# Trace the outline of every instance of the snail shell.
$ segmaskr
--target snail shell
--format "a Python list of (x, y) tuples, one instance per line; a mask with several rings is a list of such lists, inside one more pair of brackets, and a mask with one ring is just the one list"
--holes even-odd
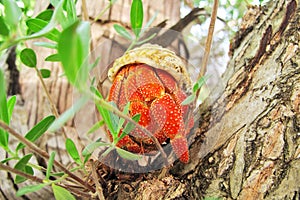
[(119, 70), (123, 67), (127, 65), (137, 63), (141, 63), (146, 64), (152, 67), (164, 70), (171, 74), (177, 81), (180, 87), (184, 89), (188, 92), (191, 90), (191, 80), (186, 68), (185, 62), (172, 51), (168, 49), (162, 47), (158, 45), (150, 44), (144, 44), (144, 45), (126, 52), (123, 56), (120, 57), (115, 60), (113, 66), (109, 69), (108, 74), (108, 78), (113, 81)]

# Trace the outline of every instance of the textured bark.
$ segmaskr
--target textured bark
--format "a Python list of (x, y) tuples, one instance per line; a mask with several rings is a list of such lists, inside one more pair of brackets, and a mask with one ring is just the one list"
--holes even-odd
[(299, 136), (300, 110), (299, 106), (300, 96), (300, 83), (299, 18), (299, 1), (270, 1), (266, 7), (252, 7), (245, 16), (241, 29), (233, 41), (231, 51), (232, 57), (227, 70), (223, 77), (224, 87), (219, 88), (220, 96), (201, 106), (199, 113), (199, 127), (195, 132), (194, 141), (190, 149), (192, 160), (190, 164), (182, 166), (177, 165), (173, 173), (180, 174), (186, 186), (183, 196), (194, 199), (206, 197), (218, 197), (228, 199), (298, 199), (300, 194), (299, 169), (300, 140)]
[[(127, 43), (124, 39), (114, 33), (113, 24), (119, 23), (127, 27), (130, 25), (130, 10), (131, 0), (119, 0), (111, 7), (95, 22), (93, 22), (109, 3), (108, 0), (95, 1), (93, 0), (86, 0), (87, 12), (87, 19), (92, 23), (91, 30), (93, 46), (93, 50), (90, 56), (91, 62), (99, 56), (101, 57), (100, 62), (93, 73), (98, 78), (105, 77), (105, 72), (114, 59), (120, 56), (125, 50), (122, 44)], [(14, 115), (12, 121), (12, 127), (17, 131), (24, 134), (42, 119), (51, 114), (51, 108), (48, 100), (46, 97), (35, 71), (21, 65), (20, 79), (15, 81), (12, 85), (18, 87), (20, 81), (21, 93), (18, 97), (18, 102), (14, 111)], [(76, 98), (76, 94), (73, 93), (73, 88), (70, 86), (65, 78), (61, 76), (63, 72), (60, 65), (54, 62), (44, 62), (45, 58), (55, 52), (45, 48), (34, 46), (31, 40), (25, 44), (34, 49), (37, 53), (37, 66), (41, 68), (46, 68), (51, 70), (51, 78), (45, 79), (46, 85), (57, 108), (60, 114), (72, 106)], [(146, 0), (143, 1), (144, 9), (144, 22), (147, 22), (157, 10), (158, 14), (153, 24), (158, 24), (164, 21), (163, 27), (168, 28), (175, 24), (180, 18), (180, 1), (175, 1), (171, 4), (166, 0)], [(65, 131), (68, 137), (73, 139), (80, 148), (85, 139), (85, 135), (78, 135), (78, 133), (84, 133), (96, 122), (97, 118), (93, 105), (89, 105), (84, 108), (83, 113), (79, 112), (71, 121), (67, 123)], [(15, 196), (16, 191), (23, 185), (15, 185), (13, 182), (14, 176), (1, 170), (0, 173), (1, 178), (0, 199), (50, 199), (54, 197), (49, 186), (37, 193), (32, 193), (19, 198)], [(71, 161), (65, 152), (65, 148), (64, 139), (61, 133), (49, 134), (39, 141), (39, 146), (50, 152), (57, 151), (56, 159), (68, 166)], [(48, 8), (49, 4), (49, 0), (42, 0), (36, 2), (34, 13), (36, 14)], [(86, 17), (82, 10), (82, 1), (79, 0), (77, 4), (77, 13)], [(0, 148), (0, 160), (4, 159), (6, 155), (4, 151)], [(38, 157), (38, 163), (46, 166), (46, 161)], [(9, 88), (20, 93), (19, 88)], [(11, 141), (12, 145), (18, 145), (17, 141)], [(35, 174), (43, 178), (44, 174)], [(16, 163), (9, 162), (10, 167)], [(8, 67), (12, 67), (11, 63)], [(17, 78), (14, 74), (13, 78)], [(33, 184), (29, 182), (25, 184)], [(99, 138), (99, 135), (94, 136)]]
[[(105, 183), (100, 179), (106, 199), (201, 199), (205, 197), (212, 197), (224, 199), (296, 199), (300, 198), (300, 160), (300, 72), (299, 29), (300, 13), (298, 0), (286, 1), (278, 0), (269, 2), (267, 6), (261, 7), (250, 7), (236, 36), (231, 45), (231, 60), (218, 88), (214, 89), (210, 98), (200, 106), (196, 113), (197, 125), (190, 136), (190, 148), (191, 160), (189, 164), (175, 163), (169, 174), (159, 179), (156, 173), (149, 173), (145, 175), (130, 174), (104, 175), (112, 178)], [(128, 13), (130, 1), (117, 1), (117, 5), (107, 14), (103, 15), (100, 21), (92, 26), (93, 41), (97, 44), (101, 44), (94, 55), (104, 55), (108, 52), (114, 52), (108, 56), (102, 56), (101, 66), (107, 66), (111, 60), (122, 53), (111, 39), (116, 39), (121, 45), (124, 41), (112, 34), (112, 21), (117, 21), (125, 25), (129, 23)], [(25, 101), (25, 108), (29, 110), (29, 116), (22, 106), (19, 113), (17, 120), (24, 122), (14, 126), (23, 133), (50, 111), (48, 104), (39, 85), (32, 78), (33, 74), (24, 70), (21, 76), (22, 95)], [(63, 78), (59, 77), (61, 70), (52, 63), (48, 64), (42, 63), (43, 58), (51, 53), (38, 49), (41, 56), (38, 65), (50, 68), (54, 78), (48, 81), (48, 85), (58, 108), (61, 113), (72, 104), (72, 90)], [(179, 5), (168, 4), (166, 0), (158, 3), (145, 1), (146, 16), (150, 16), (156, 8), (160, 10), (161, 19), (172, 19), (171, 24), (179, 20)], [(4, 174), (1, 180), (1, 189), (0, 198), (15, 199), (12, 182), (9, 174)], [(64, 162), (68, 162), (63, 151), (63, 140), (56, 135), (48, 139), (47, 147), (48, 151), (56, 149)], [(90, 19), (94, 18), (104, 5), (94, 5), (95, 1), (88, 1)], [(74, 137), (72, 126), (76, 125), (76, 117), (69, 125), (68, 136)], [(29, 198), (37, 198), (44, 199), (39, 194), (32, 194)], [(100, 165), (99, 170), (110, 171)], [(102, 74), (104, 69), (100, 68), (98, 74)], [(93, 121), (88, 118), (87, 126)], [(42, 4), (36, 8), (44, 9)]]

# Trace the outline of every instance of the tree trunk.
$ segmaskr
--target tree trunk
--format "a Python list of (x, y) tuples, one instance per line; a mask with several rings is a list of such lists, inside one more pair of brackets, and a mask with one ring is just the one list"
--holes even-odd
[(194, 133), (194, 140), (190, 148), (192, 161), (187, 165), (176, 164), (173, 172), (183, 180), (182, 196), (193, 199), (197, 199), (205, 197), (218, 197), (228, 199), (299, 199), (300, 195), (300, 145), (300, 125), (300, 76), (299, 25), (300, 17), (298, 1), (270, 1), (266, 7), (251, 7), (244, 17), (240, 30), (232, 42), (231, 47), (231, 60), (223, 77), (224, 87), (220, 87), (218, 91), (221, 95), (200, 106), (198, 114), (199, 126)]
[[(112, 63), (114, 59), (122, 55), (126, 49), (126, 41), (115, 33), (112, 25), (118, 23), (126, 27), (130, 27), (130, 12), (131, 0), (118, 0), (105, 12), (101, 15), (99, 15), (109, 4), (108, 0), (95, 1), (93, 0), (85, 0), (87, 11), (84, 11), (83, 1), (79, 0), (76, 5), (78, 15), (81, 15), (83, 19), (91, 22), (92, 48), (92, 52), (90, 56), (91, 62), (100, 56), (100, 61), (93, 75), (99, 79), (105, 77), (107, 68)], [(25, 135), (32, 127), (45, 117), (52, 114), (51, 108), (49, 102), (34, 70), (21, 65), (20, 75), (20, 79), (14, 81), (11, 85), (17, 88), (10, 88), (11, 94), (18, 94), (18, 101), (14, 111), (11, 126), (17, 131)], [(46, 62), (44, 58), (57, 52), (33, 45), (33, 41), (26, 42), (26, 46), (34, 49), (37, 54), (37, 67), (42, 68), (46, 68), (51, 70), (51, 77), (45, 80), (46, 86), (57, 109), (60, 114), (70, 108), (75, 101), (76, 97), (72, 87), (62, 75), (63, 73), (61, 66), (55, 62)], [(180, 1), (175, 1), (170, 4), (168, 0), (143, 0), (144, 14), (144, 22), (148, 21), (157, 11), (158, 15), (153, 22), (154, 26), (165, 21), (162, 27), (168, 28), (175, 24), (180, 18)], [(85, 134), (98, 119), (95, 113), (95, 109), (94, 105), (88, 105), (65, 125), (65, 130), (66, 136), (73, 139), (78, 147), (82, 149), (82, 145), (86, 139)], [(14, 184), (14, 175), (1, 170), (0, 173), (1, 178), (0, 199), (49, 199), (54, 198), (50, 188), (46, 187), (40, 191), (19, 197), (15, 196), (16, 191), (23, 186)], [(39, 146), (44, 148), (48, 152), (57, 151), (56, 159), (68, 166), (71, 161), (65, 150), (64, 137), (61, 132), (56, 134), (48, 134), (39, 141)], [(35, 15), (48, 8), (50, 4), (48, 0), (42, 0), (36, 2), (34, 11)], [(46, 167), (46, 161), (38, 157), (36, 162)], [(4, 159), (6, 155), (4, 151), (0, 148), (0, 160)], [(17, 141), (12, 138), (11, 145), (18, 145)], [(12, 58), (12, 64), (7, 65), (10, 67), (15, 64), (15, 58)], [(9, 165), (13, 167), (15, 163), (9, 161)], [(45, 175), (38, 173), (37, 176), (43, 177)], [(28, 181), (24, 184), (34, 184), (34, 183)], [(12, 78), (16, 78), (16, 75), (11, 75)], [(17, 87), (20, 83), (21, 90)], [(94, 137), (99, 138), (99, 134)], [(13, 50), (11, 54), (15, 53)], [(29, 152), (25, 151), (24, 154)]]

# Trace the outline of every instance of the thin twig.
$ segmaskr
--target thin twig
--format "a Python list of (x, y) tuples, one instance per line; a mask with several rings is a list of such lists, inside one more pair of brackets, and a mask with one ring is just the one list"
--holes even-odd
[[(50, 158), (49, 154), (45, 151), (41, 149), (33, 143), (26, 138), (25, 138), (20, 134), (18, 133), (13, 129), (7, 125), (7, 124), (0, 120), (0, 127), (4, 130), (8, 132), (15, 137), (21, 142), (27, 146), (31, 151), (36, 153), (40, 156), (48, 160)], [(93, 192), (95, 192), (95, 190), (93, 187), (86, 183), (80, 178), (74, 174), (64, 167), (64, 165), (59, 162), (55, 160), (54, 161), (54, 165), (58, 167), (65, 173), (69, 175), (69, 177), (73, 179), (83, 186), (89, 190)]]
[(101, 185), (100, 185), (96, 170), (96, 166), (94, 162), (92, 161), (91, 160), (92, 164), (91, 168), (92, 172), (92, 177), (94, 182), (96, 186), (96, 190), (99, 200), (105, 200), (105, 198), (103, 194), (103, 190)]
[[(53, 99), (52, 99), (50, 94), (43, 79), (42, 75), (40, 71), (36, 66), (35, 69), (37, 73), (37, 75), (42, 85), (42, 87), (50, 104), (52, 112), (57, 120), (58, 117), (59, 119), (59, 114), (55, 104), (54, 103)], [(67, 136), (66, 135), (65, 129), (63, 128), (62, 127), (62, 131), (64, 139), (66, 140)]]
[(9, 172), (23, 177), (29, 180), (39, 183), (43, 183), (43, 179), (40, 178), (32, 175), (30, 174), (28, 174), (22, 171), (12, 168), (11, 167), (0, 162), (0, 170), (4, 170)]
[[(205, 48), (204, 56), (202, 62), (200, 72), (197, 79), (198, 80), (202, 77), (203, 77), (206, 72), (207, 68), (208, 61), (211, 48), (213, 36), (215, 24), (217, 16), (218, 4), (218, 0), (214, 0), (213, 8), (211, 16), (211, 19), (209, 27), (208, 34), (206, 41)], [(196, 93), (196, 95), (195, 102), (196, 102), (200, 93), (200, 88)]]
[(81, 7), (83, 19), (84, 21), (88, 21), (89, 17), (88, 13), (87, 8), (86, 0), (82, 0), (82, 6)]

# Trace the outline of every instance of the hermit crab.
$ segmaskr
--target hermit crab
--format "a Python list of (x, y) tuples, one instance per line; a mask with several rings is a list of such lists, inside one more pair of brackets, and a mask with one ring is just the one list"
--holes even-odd
[[(139, 113), (141, 118), (138, 123), (150, 131), (160, 144), (170, 143), (174, 152), (181, 162), (188, 163), (189, 159), (187, 136), (193, 125), (193, 118), (191, 117), (191, 108), (187, 105), (182, 105), (183, 101), (187, 96), (191, 87), (191, 81), (183, 60), (170, 50), (169, 50), (158, 45), (146, 44), (142, 46), (126, 52), (123, 56), (115, 60), (113, 66), (108, 72), (108, 78), (113, 82), (109, 93), (108, 100), (114, 102), (120, 110), (123, 110), (125, 105), (130, 101), (129, 111), (129, 115), (133, 116)], [(151, 138), (137, 127), (117, 143), (117, 146), (128, 151), (141, 154), (148, 153), (157, 150), (155, 143)]]

